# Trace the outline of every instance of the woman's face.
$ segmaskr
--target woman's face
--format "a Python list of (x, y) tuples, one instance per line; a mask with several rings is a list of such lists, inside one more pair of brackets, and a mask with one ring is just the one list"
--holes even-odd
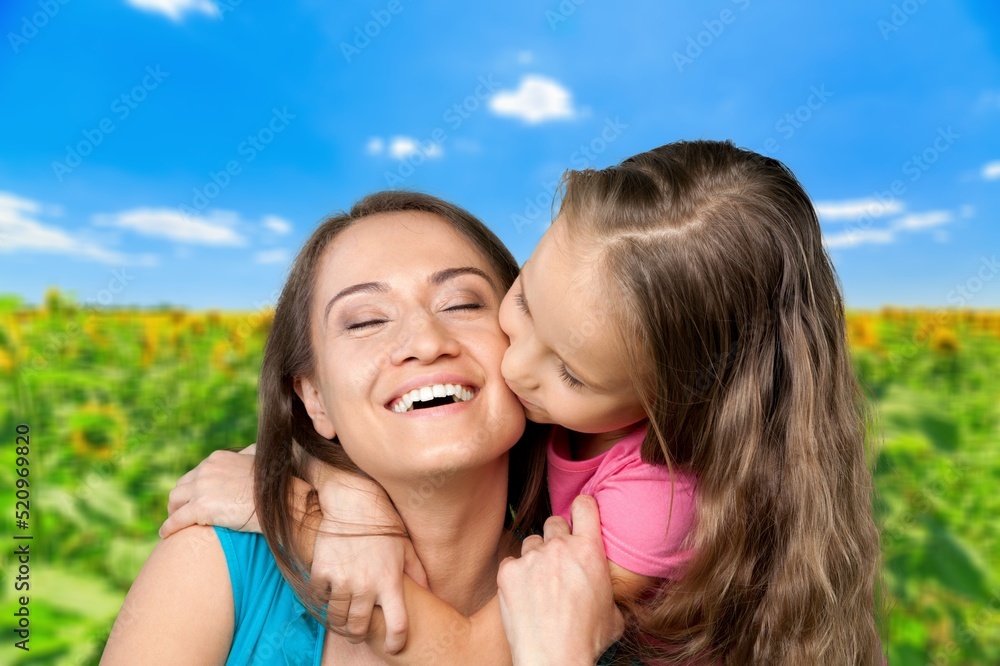
[(320, 435), (330, 439), (336, 435), (349, 456), (361, 469), (383, 483), (392, 479), (413, 481), (414, 476), (451, 472), (496, 460), (514, 444), (524, 430), (524, 417), (520, 404), (505, 384), (499, 368), (508, 342), (497, 321), (502, 291), (492, 268), (467, 239), (435, 215), (418, 212), (401, 212), (371, 216), (344, 230), (327, 248), (318, 268), (312, 312), (312, 334), (317, 376), (298, 380), (295, 385)]

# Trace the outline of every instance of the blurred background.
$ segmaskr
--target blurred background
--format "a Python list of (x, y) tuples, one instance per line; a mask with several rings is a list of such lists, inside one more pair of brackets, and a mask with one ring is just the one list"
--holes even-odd
[[(341, 6), (309, 0), (267, 4), (243, 0), (5, 0), (0, 7), (0, 109), (4, 129), (0, 154), (0, 526), (6, 544), (0, 551), (0, 663), (96, 664), (125, 592), (155, 543), (174, 481), (211, 451), (255, 441), (256, 378), (275, 300), (296, 250), (322, 217), (379, 188), (414, 188), (452, 200), (483, 218), (523, 262), (546, 228), (560, 174), (567, 168), (600, 167), (676, 139), (722, 138), (786, 162), (813, 198), (851, 310), (848, 325), (857, 369), (881, 417), (871, 434), (891, 614), (885, 625), (890, 664), (1000, 664), (1000, 400), (1000, 219), (1000, 6), (990, 1), (886, 0), (812, 4), (733, 0), (623, 4), (578, 0), (468, 4), (379, 0)], [(30, 653), (13, 648), (18, 598), (14, 535), (30, 535)], [(18, 425), (30, 428), (29, 488), (16, 488)], [(30, 492), (30, 517), (19, 526), (15, 512), (16, 491)]]

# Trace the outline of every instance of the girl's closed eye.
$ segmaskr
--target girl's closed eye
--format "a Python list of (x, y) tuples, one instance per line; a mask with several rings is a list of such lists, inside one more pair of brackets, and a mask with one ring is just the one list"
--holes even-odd
[(560, 363), (559, 371), (562, 378), (567, 384), (573, 388), (578, 389), (584, 387), (584, 383), (572, 375), (569, 371), (565, 363)]
[(515, 303), (522, 313), (526, 315), (530, 316), (530, 313), (527, 307), (522, 291), (514, 295)]

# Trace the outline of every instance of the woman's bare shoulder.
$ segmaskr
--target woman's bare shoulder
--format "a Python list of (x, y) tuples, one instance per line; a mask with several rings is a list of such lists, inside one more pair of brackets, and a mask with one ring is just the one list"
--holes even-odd
[(125, 599), (108, 640), (101, 664), (221, 664), (225, 662), (233, 638), (234, 608), (233, 596), (225, 554), (213, 527), (191, 526), (179, 531), (158, 543), (138, 575)]

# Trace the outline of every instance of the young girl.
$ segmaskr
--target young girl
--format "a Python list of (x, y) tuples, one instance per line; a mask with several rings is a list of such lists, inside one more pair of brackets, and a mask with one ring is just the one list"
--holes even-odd
[[(503, 375), (533, 422), (554, 424), (547, 445), (549, 493), (554, 514), (569, 518), (569, 505), (576, 494), (594, 494), (600, 509), (604, 542), (619, 600), (627, 604), (632, 649), (645, 660), (732, 664), (882, 664), (876, 618), (879, 536), (871, 514), (872, 479), (866, 463), (864, 403), (854, 377), (846, 344), (843, 302), (813, 207), (798, 181), (781, 163), (723, 142), (696, 141), (667, 144), (606, 169), (567, 172), (561, 210), (500, 307), (500, 322), (512, 342), (503, 360)], [(353, 631), (366, 626), (374, 594), (363, 585), (342, 583), (366, 567), (338, 560), (331, 623)], [(355, 520), (337, 480), (315, 479), (326, 517)], [(318, 540), (312, 575), (324, 578), (330, 553), (352, 539)], [(436, 631), (413, 632), (398, 659), (421, 652), (409, 648), (435, 639)], [(417, 391), (390, 408), (410, 411), (435, 398)], [(181, 484), (170, 501), (174, 511), (194, 497)], [(455, 659), (476, 647), (454, 643), (448, 648)], [(192, 508), (169, 529), (197, 520)], [(491, 655), (479, 655), (475, 663), (489, 663)], [(398, 584), (402, 562), (391, 579)], [(499, 612), (488, 619), (499, 627)]]

